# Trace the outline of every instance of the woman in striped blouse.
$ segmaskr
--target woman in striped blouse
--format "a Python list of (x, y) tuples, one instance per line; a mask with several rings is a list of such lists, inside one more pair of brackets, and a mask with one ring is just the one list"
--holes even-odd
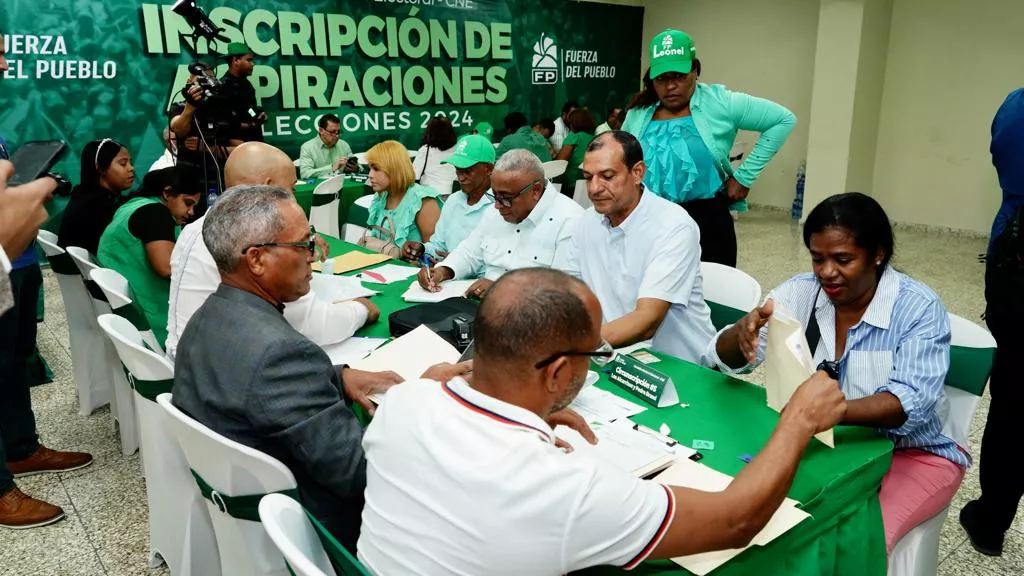
[(943, 397), (944, 380), (949, 367), (950, 325), (947, 310), (932, 289), (889, 266), (894, 244), (892, 228), (882, 207), (873, 198), (856, 192), (828, 197), (809, 214), (802, 234), (812, 259), (813, 273), (799, 275), (776, 287), (763, 305), (732, 326), (723, 329), (709, 345), (702, 361), (727, 373), (747, 372), (763, 360), (767, 334), (765, 326), (775, 307), (781, 306), (804, 324), (815, 365), (831, 373), (848, 399), (844, 424), (874, 427), (894, 441), (895, 449), (891, 469), (883, 480), (879, 495), (888, 551), (911, 529), (946, 508), (957, 490), (970, 460), (966, 452), (945, 434), (937, 410)]

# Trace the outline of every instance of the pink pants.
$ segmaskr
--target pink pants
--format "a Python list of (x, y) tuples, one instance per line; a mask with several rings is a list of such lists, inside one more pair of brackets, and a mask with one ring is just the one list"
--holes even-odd
[(894, 451), (891, 468), (888, 474), (883, 478), (879, 496), (886, 539), (887, 553), (891, 553), (894, 547), (910, 530), (931, 518), (949, 505), (965, 474), (965, 468), (943, 457), (919, 449), (903, 449)]

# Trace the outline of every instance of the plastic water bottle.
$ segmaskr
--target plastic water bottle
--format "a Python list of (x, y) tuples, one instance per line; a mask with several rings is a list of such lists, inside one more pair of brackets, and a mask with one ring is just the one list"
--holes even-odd
[(212, 208), (218, 197), (217, 188), (212, 187), (208, 190), (207, 199), (207, 209)]
[(796, 180), (796, 190), (794, 199), (792, 205), (791, 214), (792, 220), (799, 220), (802, 214), (805, 182), (805, 170), (806, 168), (805, 161), (801, 161), (797, 171)]

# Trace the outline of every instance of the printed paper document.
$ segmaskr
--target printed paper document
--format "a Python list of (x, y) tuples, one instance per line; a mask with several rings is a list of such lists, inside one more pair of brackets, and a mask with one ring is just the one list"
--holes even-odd
[(476, 280), (451, 280), (440, 283), (441, 290), (437, 292), (430, 292), (422, 288), (417, 281), (413, 281), (403, 295), (403, 300), (407, 302), (426, 303), (431, 303), (440, 302), (449, 298), (458, 297), (463, 297), (466, 291)]

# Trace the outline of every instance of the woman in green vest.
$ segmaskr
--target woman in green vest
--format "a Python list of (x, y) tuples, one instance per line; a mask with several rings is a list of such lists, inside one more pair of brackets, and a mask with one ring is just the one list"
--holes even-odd
[(580, 166), (583, 161), (586, 149), (594, 138), (596, 123), (590, 111), (585, 108), (579, 108), (572, 111), (569, 115), (567, 126), (570, 132), (563, 141), (562, 147), (558, 153), (556, 159), (569, 161), (566, 169), (561, 190), (563, 194), (571, 198), (573, 197), (577, 180), (582, 178)]
[(171, 254), (181, 226), (193, 214), (193, 210), (200, 199), (200, 192), (188, 193), (177, 187), (177, 169), (172, 167), (150, 172), (145, 176), (140, 192), (122, 205), (117, 211), (101, 237), (97, 257), (99, 265), (117, 271), (127, 279), (134, 295), (133, 306), (148, 322), (159, 343), (166, 341), (171, 268)]
[[(655, 194), (681, 205), (698, 224), (703, 261), (715, 262), (731, 266), (736, 266), (737, 244), (730, 204), (742, 212), (750, 187), (781, 147), (796, 124), (796, 117), (786, 108), (768, 100), (729, 90), (724, 85), (710, 85), (699, 82), (701, 68), (693, 41), (685, 32), (669, 29), (657, 35), (649, 45), (650, 68), (643, 77), (643, 88), (629, 103), (622, 129), (640, 139), (647, 168), (644, 183)], [(728, 156), (740, 129), (761, 133), (757, 143), (739, 167), (733, 172)]]

